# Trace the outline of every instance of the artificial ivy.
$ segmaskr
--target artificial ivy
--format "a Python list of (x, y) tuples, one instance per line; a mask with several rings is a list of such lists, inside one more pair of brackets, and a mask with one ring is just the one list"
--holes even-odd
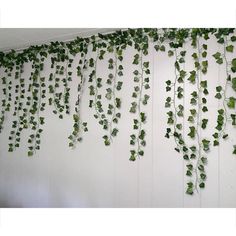
[[(226, 74), (224, 86), (217, 86), (216, 89), (215, 99), (223, 100), (222, 103), (222, 107), (218, 110), (217, 123), (216, 128), (215, 126), (216, 131), (213, 135), (214, 139), (214, 146), (218, 146), (220, 142), (220, 138), (226, 140), (229, 135), (225, 131), (228, 123), (230, 122), (235, 129), (236, 123), (236, 114), (235, 110), (236, 106), (236, 96), (228, 96), (228, 91), (231, 87), (236, 92), (235, 85), (236, 78), (233, 76), (236, 71), (236, 60), (234, 57), (231, 62), (228, 58), (229, 54), (233, 54), (235, 49), (232, 43), (236, 41), (236, 36), (231, 34), (235, 32), (233, 29), (219, 29), (215, 36), (218, 43), (222, 45), (223, 49), (223, 53), (217, 51), (213, 56), (218, 64), (225, 67), (225, 74)], [(235, 154), (235, 147), (234, 145), (232, 153)]]
[(134, 161), (139, 157), (144, 155), (144, 151), (143, 149), (146, 145), (146, 139), (145, 141), (146, 132), (144, 128), (143, 130), (143, 125), (146, 123), (147, 119), (147, 115), (141, 109), (142, 105), (146, 106), (150, 97), (148, 94), (143, 94), (143, 90), (146, 90), (150, 88), (149, 83), (149, 76), (150, 72), (149, 67), (149, 62), (147, 61), (143, 61), (143, 53), (141, 50), (140, 54), (135, 54), (134, 57), (133, 64), (139, 66), (139, 68), (133, 72), (134, 76), (134, 81), (137, 85), (134, 88), (134, 92), (133, 90), (132, 96), (135, 100), (131, 105), (130, 112), (133, 113), (137, 113), (138, 117), (134, 119), (133, 120), (133, 130), (138, 132), (136, 132), (130, 135), (130, 145), (135, 146), (137, 148), (130, 151), (131, 155), (129, 160)]
[(16, 65), (15, 74), (15, 83), (16, 81), (15, 90), (15, 96), (13, 117), (15, 117), (15, 118), (12, 123), (12, 129), (10, 133), (9, 140), (9, 152), (11, 152), (20, 146), (21, 134), (21, 132), (24, 127), (24, 120), (25, 118), (23, 110), (23, 105), (22, 100), (24, 100), (25, 96), (25, 87), (24, 80), (21, 75), (24, 71), (23, 70), (23, 64), (18, 64), (20, 65)]
[(4, 124), (6, 113), (10, 111), (11, 107), (11, 103), (12, 99), (11, 94), (12, 86), (12, 82), (10, 78), (11, 78), (14, 65), (10, 62), (7, 61), (4, 72), (5, 76), (4, 75), (1, 79), (1, 81), (3, 96), (5, 98), (2, 99), (0, 121), (0, 133), (2, 132)]
[[(130, 138), (130, 160), (133, 161), (145, 155), (146, 135), (145, 125), (148, 120), (148, 116), (143, 109), (148, 103), (149, 99), (148, 90), (150, 86), (150, 63), (147, 59), (151, 41), (157, 53), (162, 52), (167, 53), (169, 57), (174, 57), (173, 69), (176, 76), (165, 81), (167, 97), (165, 101), (165, 106), (167, 110), (167, 127), (165, 137), (174, 139), (176, 145), (175, 150), (181, 154), (186, 164), (186, 174), (189, 180), (186, 187), (186, 193), (191, 195), (196, 191), (205, 187), (207, 176), (205, 168), (207, 161), (207, 155), (211, 148), (220, 144), (221, 139), (227, 140), (229, 135), (226, 131), (226, 125), (231, 124), (235, 129), (236, 123), (236, 97), (228, 94), (229, 89), (236, 92), (236, 58), (232, 58), (236, 51), (233, 44), (236, 40), (235, 29), (147, 29), (129, 29), (104, 35), (100, 34), (87, 38), (77, 38), (70, 42), (53, 42), (48, 45), (33, 46), (20, 52), (13, 51), (7, 52), (0, 52), (0, 66), (2, 70), (1, 82), (2, 96), (0, 115), (0, 133), (2, 132), (7, 113), (12, 112), (13, 119), (9, 139), (9, 152), (14, 152), (21, 144), (21, 131), (30, 130), (28, 141), (28, 156), (32, 156), (40, 147), (45, 119), (43, 113), (47, 105), (51, 106), (55, 115), (61, 120), (67, 115), (71, 114), (73, 118), (73, 124), (71, 133), (68, 137), (69, 141), (69, 147), (75, 148), (76, 144), (81, 141), (83, 132), (88, 131), (87, 122), (82, 119), (81, 108), (81, 102), (86, 82), (89, 82), (89, 93), (91, 97), (89, 101), (89, 107), (93, 109), (95, 118), (104, 131), (103, 140), (106, 146), (110, 145), (119, 132), (119, 121), (122, 117), (121, 113), (122, 99), (119, 94), (123, 86), (124, 67), (123, 62), (123, 51), (130, 46), (134, 49), (133, 62), (133, 78), (134, 88), (132, 92), (132, 102), (129, 110), (133, 117), (133, 128)], [(208, 111), (207, 99), (208, 93), (208, 82), (204, 77), (207, 73), (209, 56), (213, 56), (217, 64), (225, 67), (226, 76), (224, 86), (217, 85), (215, 91), (215, 98), (222, 101), (222, 106), (218, 109), (216, 127), (212, 134), (213, 140), (209, 137), (203, 137), (202, 133), (207, 127), (209, 121), (205, 115)], [(194, 51), (192, 58), (193, 68), (189, 71), (184, 70), (187, 51), (184, 50), (184, 44), (190, 41)], [(223, 52), (216, 51), (213, 55), (209, 55), (207, 41), (211, 36), (215, 36), (217, 41), (223, 48)], [(70, 104), (70, 82), (75, 79), (78, 84), (77, 90), (78, 94), (73, 113)], [(192, 90), (189, 103), (191, 107), (188, 112), (184, 106), (185, 90), (185, 83), (189, 83)], [(45, 63), (48, 58), (51, 66), (49, 78), (43, 77)], [(101, 77), (98, 72), (99, 63), (107, 64), (107, 73)], [(32, 67), (29, 79), (25, 78), (24, 68), (26, 63), (30, 63)], [(76, 66), (77, 74), (73, 75), (72, 70), (77, 54), (80, 60)], [(188, 130), (184, 130), (185, 122), (183, 122), (187, 113)], [(236, 154), (236, 145), (234, 145), (231, 153)], [(15, 97), (11, 97), (13, 88)], [(167, 42), (169, 50), (165, 49)], [(184, 133), (187, 132), (187, 139)]]
[(77, 67), (77, 76), (80, 77), (80, 81), (79, 81), (77, 89), (78, 95), (77, 100), (75, 106), (75, 112), (73, 115), (74, 124), (73, 127), (73, 131), (69, 137), (68, 136), (69, 142), (69, 146), (74, 148), (75, 147), (77, 143), (82, 141), (82, 132), (88, 132), (87, 123), (82, 121), (81, 112), (81, 101), (84, 88), (85, 80), (85, 72), (87, 69), (88, 65), (87, 58), (88, 46), (89, 46), (87, 42), (82, 41), (80, 47), (81, 50), (80, 55), (81, 57), (79, 61), (79, 65)]

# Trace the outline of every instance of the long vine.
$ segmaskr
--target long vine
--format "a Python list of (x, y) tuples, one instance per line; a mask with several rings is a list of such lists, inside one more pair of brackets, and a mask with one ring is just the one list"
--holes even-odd
[(12, 73), (13, 67), (9, 66), (8, 68), (7, 66), (4, 72), (5, 74), (6, 75), (1, 78), (1, 83), (2, 87), (3, 97), (4, 97), (1, 102), (2, 103), (1, 106), (0, 123), (0, 133), (2, 132), (4, 125), (4, 124), (6, 113), (10, 111), (11, 107), (11, 103), (12, 99), (11, 97), (12, 83), (10, 79), (12, 75)]
[(100, 44), (94, 44), (93, 49), (96, 53), (96, 59), (90, 58), (89, 65), (92, 69), (92, 70), (89, 76), (89, 82), (94, 84), (89, 86), (90, 91), (90, 95), (94, 97), (89, 103), (89, 107), (94, 108), (95, 112), (94, 116), (98, 121), (98, 123), (102, 126), (106, 133), (103, 137), (104, 143), (107, 147), (110, 145), (114, 137), (116, 137), (118, 133), (118, 129), (113, 125), (118, 123), (119, 118), (121, 117), (121, 113), (118, 111), (121, 107), (121, 98), (117, 97), (116, 93), (121, 90), (123, 82), (117, 79), (123, 75), (123, 66), (118, 63), (123, 61), (122, 50), (119, 46), (116, 48), (109, 46), (109, 53), (113, 53), (114, 57), (109, 58), (108, 63), (108, 69), (110, 72), (106, 81), (107, 86), (106, 91), (105, 97), (108, 102), (108, 107), (106, 112), (104, 109), (102, 103), (102, 94), (98, 91), (103, 87), (102, 78), (97, 76), (97, 69), (98, 61), (104, 59), (105, 54), (104, 47), (108, 47), (106, 44), (102, 43)]
[(193, 169), (195, 173), (195, 183), (189, 184), (193, 186), (187, 189), (187, 193), (193, 193), (196, 189), (198, 192), (198, 187), (203, 188), (205, 187), (205, 182), (206, 178), (205, 167), (204, 167), (207, 163), (206, 152), (208, 152), (210, 148), (210, 141), (206, 138), (202, 139), (202, 130), (207, 129), (208, 119), (202, 117), (208, 110), (207, 105), (207, 101), (206, 97), (209, 93), (207, 87), (208, 84), (207, 81), (202, 79), (203, 75), (207, 73), (208, 63), (206, 59), (207, 53), (207, 45), (205, 44), (200, 45), (200, 41), (198, 35), (195, 39), (195, 36), (193, 41), (197, 43), (192, 45), (196, 48), (196, 52), (193, 53), (192, 56), (194, 60), (194, 65), (195, 69), (191, 72), (196, 76), (190, 78), (190, 82), (197, 85), (197, 90), (195, 90), (191, 93), (191, 97), (190, 104), (197, 108), (191, 109), (191, 115), (188, 120), (193, 123), (193, 126), (190, 126), (190, 131), (188, 134), (192, 140), (196, 138), (197, 142), (197, 146), (193, 146), (192, 153), (191, 155), (192, 159), (196, 159)]
[(134, 73), (134, 82), (138, 84), (134, 87), (134, 90), (132, 96), (132, 97), (136, 99), (135, 101), (131, 103), (131, 105), (130, 112), (135, 114), (136, 113), (138, 114), (137, 118), (133, 119), (133, 130), (136, 132), (130, 135), (130, 145), (134, 146), (135, 148), (130, 151), (130, 161), (134, 161), (144, 155), (144, 150), (143, 150), (146, 145), (146, 139), (145, 141), (146, 132), (144, 128), (143, 127), (147, 121), (147, 117), (146, 113), (142, 110), (142, 106), (148, 105), (147, 104), (150, 97), (148, 94), (144, 94), (144, 90), (146, 90), (150, 88), (149, 83), (149, 77), (150, 71), (149, 66), (149, 62), (143, 60), (143, 52), (144, 51), (140, 50), (139, 54), (135, 54), (134, 57), (133, 64), (139, 66), (139, 69), (134, 70), (133, 75)]
[(33, 73), (32, 71), (30, 79), (31, 83), (29, 86), (29, 91), (31, 94), (31, 101), (29, 113), (30, 113), (29, 118), (29, 125), (32, 131), (30, 135), (29, 134), (28, 145), (29, 143), (28, 150), (28, 156), (32, 156), (37, 152), (35, 151), (40, 149), (41, 138), (41, 134), (44, 130), (40, 127), (45, 123), (45, 118), (39, 115), (43, 111), (44, 111), (46, 103), (44, 102), (43, 102), (46, 96), (45, 83), (45, 77), (41, 77), (41, 72), (43, 71), (44, 65), (43, 60), (44, 62), (44, 58), (42, 55), (38, 54), (34, 59), (32, 65)]
[[(236, 71), (236, 57), (230, 62), (228, 58), (228, 54), (232, 54), (234, 51), (234, 47), (232, 43), (236, 41), (236, 36), (228, 36), (233, 33), (232, 29), (219, 29), (216, 35), (215, 35), (218, 41), (223, 47), (223, 52), (216, 52), (213, 56), (219, 65), (225, 64), (225, 71), (226, 77), (225, 81), (224, 86), (220, 86), (220, 85), (216, 87), (216, 93), (215, 98), (222, 100), (222, 108), (219, 109), (218, 112), (216, 131), (213, 135), (214, 139), (214, 145), (218, 147), (220, 139), (227, 139), (229, 135), (226, 132), (227, 123), (230, 122), (234, 128), (236, 125), (236, 111), (232, 112), (236, 107), (236, 96), (228, 96), (228, 91), (231, 87), (236, 92), (235, 86), (236, 80), (233, 75)], [(235, 154), (235, 146), (234, 144), (232, 153)]]
[(20, 146), (21, 134), (22, 129), (24, 128), (23, 103), (25, 91), (25, 87), (24, 80), (22, 77), (23, 69), (23, 64), (20, 64), (16, 66), (15, 75), (15, 83), (16, 81), (15, 90), (15, 95), (16, 93), (14, 104), (15, 105), (14, 110), (13, 117), (16, 117), (14, 121), (12, 123), (12, 131), (10, 132), (9, 141), (10, 141), (9, 146), (9, 152), (13, 151)]
[[(51, 58), (51, 63), (52, 61), (51, 68), (55, 70), (53, 71), (55, 72), (51, 73), (50, 72), (49, 81), (52, 82), (49, 86), (49, 92), (52, 96), (48, 99), (49, 103), (49, 105), (53, 105), (54, 107), (53, 113), (58, 115), (59, 119), (63, 119), (63, 114), (70, 114), (70, 107), (69, 103), (70, 95), (70, 89), (68, 85), (69, 82), (72, 81), (72, 73), (71, 69), (72, 67), (73, 59), (69, 57), (69, 51), (63, 48), (58, 52)], [(60, 89), (61, 85), (62, 83), (63, 89)]]
[(75, 108), (75, 112), (73, 115), (74, 124), (73, 125), (73, 131), (68, 138), (69, 140), (69, 146), (73, 148), (76, 146), (77, 142), (81, 142), (82, 140), (82, 132), (87, 132), (88, 130), (87, 126), (87, 122), (83, 122), (81, 116), (81, 101), (84, 88), (85, 80), (85, 72), (88, 68), (88, 63), (86, 55), (87, 55), (89, 45), (85, 42), (86, 43), (81, 42), (82, 47), (81, 58), (79, 61), (79, 65), (77, 67), (77, 76), (80, 77), (80, 81), (79, 81), (77, 89), (78, 95)]

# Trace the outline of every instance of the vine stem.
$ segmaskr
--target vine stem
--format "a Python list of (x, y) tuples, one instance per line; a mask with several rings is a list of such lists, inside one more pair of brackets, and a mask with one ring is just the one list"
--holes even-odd
[(228, 60), (226, 54), (227, 54), (226, 52), (227, 40), (227, 36), (225, 36), (224, 41), (224, 51), (223, 56), (225, 61), (226, 67), (225, 66), (226, 72), (226, 77), (227, 75), (226, 81), (224, 85), (223, 96), (223, 101), (224, 117), (225, 117), (223, 129), (221, 131), (219, 135), (218, 140), (221, 138), (225, 131), (227, 124), (228, 118), (226, 102), (227, 102), (227, 95), (226, 97), (228, 85), (229, 84), (228, 80), (227, 80), (230, 74), (229, 73), (229, 69), (228, 71), (229, 65)]
[(98, 110), (97, 103), (98, 99), (97, 98), (98, 94), (97, 79), (97, 66), (99, 55), (98, 56), (99, 52), (99, 49), (97, 49), (96, 55), (95, 64), (94, 68), (95, 74), (94, 76), (96, 81), (94, 82), (96, 82), (95, 91), (95, 105), (94, 103), (95, 107), (96, 115), (98, 116), (99, 120), (99, 121), (103, 121), (103, 119), (102, 119), (100, 114)]
[(112, 93), (113, 101), (113, 112), (111, 120), (109, 123), (109, 131), (110, 129), (109, 141), (113, 141), (112, 137), (113, 123), (113, 119), (115, 118), (116, 112), (116, 94), (115, 90), (117, 78), (118, 65), (117, 61), (118, 63), (117, 57), (117, 53), (115, 50), (115, 73), (113, 83)]
[(20, 126), (19, 122), (20, 122), (19, 110), (19, 106), (22, 93), (21, 82), (20, 83), (22, 73), (21, 73), (23, 66), (24, 65), (20, 65), (19, 72), (19, 79), (18, 77), (19, 81), (19, 87), (20, 93), (19, 91), (19, 96), (17, 104), (17, 129), (14, 136), (14, 147), (13, 147), (15, 151), (16, 141), (16, 135), (19, 131)]
[(56, 76), (57, 66), (58, 64), (56, 60), (55, 67), (55, 71), (53, 77), (54, 82), (53, 97), (53, 102), (55, 110), (60, 114), (60, 112), (55, 101), (56, 99), (55, 93), (56, 91), (56, 85), (55, 87), (56, 81)]
[(84, 54), (83, 61), (83, 65), (81, 73), (81, 80), (78, 86), (78, 89), (80, 85), (80, 90), (77, 92), (79, 92), (77, 102), (77, 109), (76, 113), (80, 116), (80, 102), (83, 91), (83, 89), (85, 81), (84, 73), (86, 65), (86, 58), (87, 54)]
[[(175, 79), (173, 84), (173, 88), (174, 94), (173, 99), (174, 115), (174, 133), (176, 133), (176, 130), (177, 118), (178, 120), (177, 115), (177, 110), (176, 106), (177, 108), (176, 99), (176, 93), (177, 81), (178, 77), (177, 73), (177, 69), (175, 66)], [(173, 134), (175, 142), (177, 146), (180, 150), (181, 152), (181, 147), (179, 143), (177, 141), (177, 137), (174, 135)], [(177, 49), (175, 47), (174, 51), (175, 55), (175, 61), (177, 62), (178, 57), (177, 53)]]
[[(197, 73), (197, 79), (198, 97), (198, 104), (197, 121), (197, 128), (196, 130), (198, 146), (198, 154), (197, 161), (195, 169), (196, 175), (195, 184), (195, 188), (198, 193), (198, 189), (199, 177), (198, 168), (202, 153), (202, 148), (200, 139), (201, 131), (201, 123), (200, 125), (201, 117), (202, 106), (201, 101), (202, 97), (201, 80), (201, 68), (198, 68)], [(197, 43), (198, 61), (201, 66), (201, 52), (199, 43), (199, 39), (197, 37)]]
[(66, 54), (68, 58), (66, 59), (65, 68), (64, 70), (65, 76), (64, 90), (63, 99), (64, 107), (66, 107), (66, 96), (68, 85), (68, 72), (69, 56), (69, 51), (68, 48)]
[[(138, 107), (139, 121), (139, 127), (138, 136), (140, 135), (142, 127), (141, 114), (140, 116), (141, 110), (141, 103), (142, 99), (143, 85), (144, 80), (143, 71), (144, 73), (143, 66), (143, 54), (141, 50), (140, 55), (140, 62), (141, 76), (140, 87), (140, 91), (138, 103)], [(140, 157), (139, 152), (141, 148), (140, 147), (140, 141), (139, 136), (137, 140), (138, 146), (138, 152), (137, 154), (140, 159)]]
[[(81, 127), (80, 127), (82, 123), (81, 118), (81, 108), (80, 110), (81, 103), (81, 99), (84, 87), (85, 82), (85, 78), (84, 74), (87, 64), (86, 66), (87, 61), (86, 57), (87, 59), (87, 55), (88, 54), (84, 53), (82, 66), (81, 75), (81, 79), (78, 86), (78, 96), (76, 104), (77, 105), (75, 109), (75, 111), (79, 118), (79, 132), (76, 138), (78, 139), (80, 135), (80, 133)], [(89, 45), (86, 46), (89, 47)]]
[[(39, 66), (39, 68), (38, 75), (37, 75), (39, 83), (39, 93), (38, 100), (37, 115), (37, 126), (35, 134), (36, 132), (36, 134), (34, 138), (34, 147), (33, 152), (36, 153), (36, 144), (37, 146), (36, 140), (36, 136), (39, 130), (40, 124), (40, 110), (41, 106), (42, 90), (41, 83), (40, 72), (41, 70)], [(39, 63), (39, 65), (41, 61), (40, 59)]]
[[(1, 125), (0, 129), (0, 133), (2, 132), (4, 120), (5, 120), (5, 115), (7, 103), (8, 99), (9, 101), (8, 88), (9, 87), (8, 80), (8, 68), (6, 68), (4, 72), (5, 72), (6, 76), (5, 83), (5, 108), (4, 108), (2, 104), (1, 112), (1, 118), (0, 125)], [(3, 104), (4, 99), (3, 98), (2, 102)]]

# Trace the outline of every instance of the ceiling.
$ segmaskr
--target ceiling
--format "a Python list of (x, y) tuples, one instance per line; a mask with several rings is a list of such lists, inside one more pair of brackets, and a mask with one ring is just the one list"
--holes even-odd
[(17, 29), (11, 28), (0, 28), (0, 51), (7, 51), (13, 49), (23, 49), (28, 47), (32, 45), (36, 45), (46, 43), (53, 41), (65, 41), (73, 39), (77, 37), (77, 36), (82, 37), (87, 37), (99, 33), (105, 33), (112, 32), (119, 29), (117, 28), (50, 28), (46, 28), (42, 29), (38, 28), (15, 28)]

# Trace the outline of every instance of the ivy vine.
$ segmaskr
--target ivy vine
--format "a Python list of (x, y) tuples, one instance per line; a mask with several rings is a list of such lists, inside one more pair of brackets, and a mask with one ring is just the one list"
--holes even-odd
[(75, 148), (75, 147), (77, 143), (82, 141), (82, 132), (87, 132), (88, 130), (87, 126), (87, 122), (83, 122), (81, 116), (81, 101), (84, 88), (85, 80), (85, 72), (87, 69), (88, 65), (87, 58), (88, 46), (89, 46), (87, 42), (82, 41), (80, 45), (80, 51), (81, 51), (80, 55), (81, 57), (79, 61), (79, 65), (77, 67), (77, 76), (80, 77), (80, 81), (79, 81), (77, 89), (78, 95), (77, 100), (75, 106), (75, 112), (73, 115), (74, 124), (73, 127), (73, 131), (68, 138), (69, 140), (69, 146), (73, 148)]
[(11, 76), (12, 76), (12, 68), (8, 69), (7, 67), (4, 72), (6, 76), (2, 77), (1, 80), (2, 89), (4, 98), (2, 100), (1, 108), (0, 125), (0, 133), (2, 132), (4, 125), (5, 118), (6, 112), (9, 112), (11, 107), (11, 102), (10, 104), (12, 97), (11, 99), (11, 94), (10, 92), (12, 88), (12, 83), (13, 82), (9, 81)]
[[(20, 52), (13, 51), (7, 52), (0, 52), (0, 65), (2, 73), (0, 82), (2, 95), (0, 111), (0, 133), (2, 132), (7, 113), (12, 112), (13, 119), (9, 136), (8, 151), (13, 152), (20, 146), (22, 130), (29, 130), (28, 145), (28, 156), (32, 156), (40, 149), (43, 126), (45, 122), (44, 111), (47, 105), (51, 106), (55, 115), (60, 119), (70, 114), (74, 117), (72, 130), (68, 137), (69, 141), (69, 147), (75, 148), (78, 142), (81, 142), (83, 133), (88, 131), (87, 123), (83, 119), (81, 106), (83, 93), (85, 89), (85, 82), (89, 82), (89, 93), (91, 97), (89, 101), (89, 107), (93, 109), (95, 118), (104, 131), (103, 140), (106, 146), (110, 145), (119, 132), (118, 122), (122, 117), (121, 111), (122, 101), (120, 94), (123, 84), (124, 67), (123, 62), (123, 53), (129, 46), (135, 50), (133, 57), (133, 79), (134, 87), (131, 95), (133, 99), (129, 110), (133, 118), (132, 131), (129, 142), (131, 147), (129, 160), (135, 161), (144, 155), (147, 143), (145, 125), (148, 120), (148, 115), (144, 109), (150, 98), (148, 91), (150, 87), (150, 63), (147, 59), (151, 41), (157, 53), (162, 52), (174, 58), (174, 77), (165, 80), (167, 97), (165, 101), (167, 112), (167, 125), (165, 137), (175, 140), (175, 150), (181, 154), (186, 164), (186, 175), (188, 179), (186, 193), (191, 195), (205, 187), (207, 176), (205, 168), (207, 157), (211, 147), (220, 145), (221, 139), (227, 140), (230, 135), (226, 132), (227, 124), (236, 127), (236, 96), (231, 93), (236, 91), (236, 63), (234, 42), (236, 42), (235, 29), (201, 29), (197, 28), (191, 29), (129, 29), (104, 35), (100, 34), (85, 38), (77, 38), (69, 42), (53, 42), (37, 46), (32, 46)], [(204, 132), (208, 125), (209, 121), (206, 115), (208, 111), (207, 99), (208, 93), (208, 82), (204, 77), (208, 69), (208, 49), (207, 40), (214, 35), (218, 43), (223, 48), (223, 52), (216, 52), (212, 55), (215, 59), (216, 63), (225, 67), (225, 85), (216, 85), (215, 98), (222, 102), (217, 112), (217, 123), (211, 137), (205, 137)], [(184, 44), (190, 41), (194, 51), (192, 55), (193, 68), (190, 72), (185, 70), (186, 51), (184, 49)], [(70, 96), (70, 83), (73, 79), (78, 83), (75, 107), (72, 114)], [(190, 107), (189, 112), (184, 106), (185, 90), (185, 83), (190, 83), (191, 90)], [(50, 71), (49, 78), (44, 77), (46, 59), (50, 59)], [(98, 69), (99, 64), (107, 65), (106, 75), (99, 76)], [(26, 63), (32, 65), (29, 79), (25, 78), (24, 68)], [(185, 135), (185, 113), (188, 121), (187, 139)], [(77, 63), (77, 76), (73, 75), (72, 68)], [(236, 155), (236, 143), (231, 152)], [(79, 61), (75, 62), (75, 57), (79, 54)], [(12, 90), (15, 94), (12, 99)], [(169, 51), (165, 46), (169, 45)]]
[[(236, 80), (233, 76), (236, 71), (236, 58), (233, 58), (232, 61), (229, 61), (228, 54), (232, 54), (234, 51), (234, 47), (232, 43), (236, 41), (236, 35), (230, 36), (230, 34), (234, 33), (233, 29), (219, 29), (215, 35), (217, 42), (223, 46), (223, 53), (217, 51), (213, 56), (215, 59), (217, 64), (224, 65), (225, 69), (225, 74), (226, 74), (224, 86), (220, 86), (220, 85), (216, 87), (216, 91), (215, 98), (221, 100), (222, 98), (222, 108), (219, 109), (218, 112), (216, 131), (213, 135), (214, 139), (214, 146), (218, 146), (221, 139), (227, 139), (229, 135), (226, 132), (227, 123), (231, 123), (234, 128), (236, 125), (236, 114), (235, 110), (236, 106), (236, 96), (228, 96), (228, 91), (231, 87), (236, 92), (235, 86)], [(235, 147), (234, 145), (232, 153), (235, 154)]]

